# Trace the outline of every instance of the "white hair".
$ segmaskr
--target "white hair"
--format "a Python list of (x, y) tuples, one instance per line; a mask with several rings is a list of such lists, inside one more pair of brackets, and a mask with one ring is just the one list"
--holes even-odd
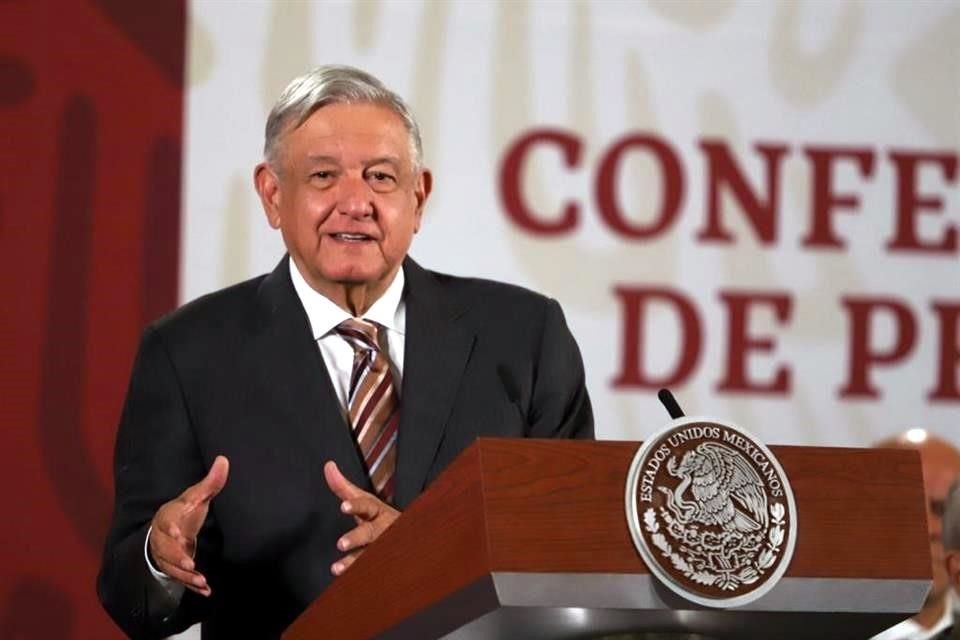
[(945, 499), (942, 529), (942, 537), (943, 547), (945, 551), (960, 551), (960, 476), (953, 481)]
[(299, 127), (317, 110), (330, 104), (372, 104), (384, 106), (395, 112), (402, 120), (409, 135), (414, 166), (418, 171), (422, 166), (422, 147), (419, 126), (410, 109), (401, 97), (386, 87), (382, 82), (372, 75), (354, 67), (338, 65), (324, 65), (316, 68), (296, 78), (288, 84), (271, 110), (265, 126), (264, 158), (276, 171), (278, 164), (282, 133), (293, 123), (293, 128)]

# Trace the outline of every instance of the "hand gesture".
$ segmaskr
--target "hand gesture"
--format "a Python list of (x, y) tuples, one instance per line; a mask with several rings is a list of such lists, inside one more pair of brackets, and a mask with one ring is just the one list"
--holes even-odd
[(357, 526), (342, 536), (337, 543), (338, 550), (348, 553), (331, 566), (331, 572), (338, 576), (345, 572), (362, 552), (364, 548), (378, 538), (399, 516), (400, 512), (370, 493), (360, 489), (344, 477), (334, 462), (328, 461), (323, 468), (326, 481), (332, 492), (341, 499), (341, 511), (354, 517)]
[(205, 577), (196, 570), (193, 558), (196, 552), (197, 536), (206, 518), (211, 500), (219, 494), (227, 480), (229, 465), (226, 457), (218, 455), (205, 478), (188, 488), (176, 498), (162, 505), (156, 513), (151, 523), (152, 529), (149, 541), (149, 551), (156, 568), (191, 590), (203, 596), (209, 596), (211, 591)]

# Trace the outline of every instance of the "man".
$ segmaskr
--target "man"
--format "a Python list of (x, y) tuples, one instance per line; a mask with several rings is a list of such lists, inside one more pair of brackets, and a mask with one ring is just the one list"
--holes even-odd
[(955, 606), (957, 590), (960, 586), (960, 478), (954, 480), (946, 497), (943, 519), (943, 534), (942, 539), (944, 554), (944, 566), (947, 576), (948, 601), (953, 607), (954, 614), (951, 620), (951, 626), (943, 630), (941, 634), (936, 636), (937, 640), (960, 640), (960, 626), (955, 623), (956, 610)]
[(960, 470), (960, 452), (953, 445), (922, 430), (914, 429), (898, 436), (877, 443), (876, 447), (916, 449), (920, 452), (924, 486), (927, 503), (927, 517), (932, 563), (932, 586), (922, 609), (914, 616), (875, 636), (873, 640), (926, 640), (936, 636), (951, 623), (952, 618), (950, 590), (944, 562), (944, 548), (942, 543), (944, 506), (948, 490)]
[(398, 515), (476, 436), (593, 437), (593, 423), (580, 355), (556, 302), (517, 287), (425, 271), (406, 255), (420, 223), (433, 180), (422, 164), (419, 130), (405, 103), (370, 75), (348, 67), (321, 67), (293, 81), (282, 94), (266, 122), (265, 159), (255, 170), (254, 179), (269, 225), (280, 230), (288, 253), (272, 273), (196, 300), (146, 329), (135, 364), (117, 437), (115, 466), (116, 506), (98, 581), (99, 597), (114, 620), (133, 638), (160, 638), (202, 621), (204, 638), (276, 638)]

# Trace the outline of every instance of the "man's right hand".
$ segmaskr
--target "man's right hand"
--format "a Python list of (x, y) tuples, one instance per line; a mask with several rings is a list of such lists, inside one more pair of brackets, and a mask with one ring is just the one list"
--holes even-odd
[(203, 596), (208, 596), (212, 593), (205, 576), (196, 571), (194, 559), (197, 543), (197, 536), (206, 518), (211, 500), (219, 494), (227, 480), (229, 465), (226, 457), (218, 455), (206, 476), (198, 483), (189, 487), (176, 498), (162, 505), (153, 518), (149, 542), (149, 551), (156, 568), (191, 590)]

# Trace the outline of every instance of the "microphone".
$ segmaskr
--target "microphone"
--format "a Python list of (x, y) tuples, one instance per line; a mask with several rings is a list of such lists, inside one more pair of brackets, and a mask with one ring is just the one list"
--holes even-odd
[(667, 388), (663, 388), (658, 391), (658, 398), (664, 406), (671, 417), (671, 418), (676, 419), (684, 416), (685, 415), (671, 392)]

